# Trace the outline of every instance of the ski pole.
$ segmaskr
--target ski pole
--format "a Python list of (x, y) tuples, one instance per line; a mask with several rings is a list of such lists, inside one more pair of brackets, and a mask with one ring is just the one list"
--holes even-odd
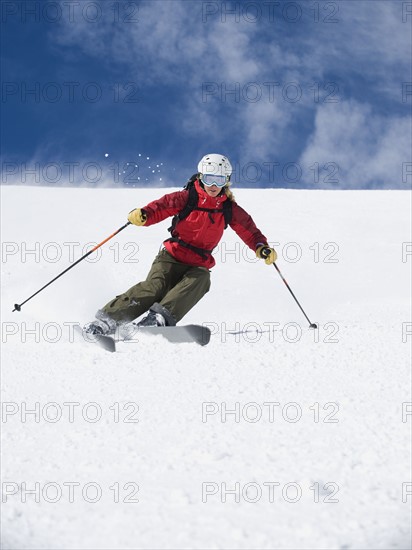
[(283, 276), (281, 272), (275, 262), (273, 262), (273, 264), (280, 276), (283, 281), (293, 297), (299, 307), (307, 320), (309, 323), (309, 328), (317, 329), (317, 325), (316, 323), (312, 323), (306, 314), (296, 297), (289, 285)]
[(21, 311), (21, 307), (39, 293), (79, 263), (99, 248), (109, 240), (115, 236), (129, 225), (132, 222), (128, 222), (121, 227), (89, 251), (75, 262), (37, 291), (32, 295), (20, 304), (14, 304), (14, 308), (11, 312), (17, 311)]

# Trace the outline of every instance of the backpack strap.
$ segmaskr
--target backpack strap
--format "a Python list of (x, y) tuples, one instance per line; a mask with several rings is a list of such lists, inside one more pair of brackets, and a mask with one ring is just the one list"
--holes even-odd
[(177, 215), (178, 219), (181, 220), (185, 218), (195, 209), (197, 209), (198, 199), (198, 194), (194, 185), (195, 184), (191, 184), (191, 185), (187, 187), (189, 192), (189, 195), (188, 200), (185, 206)]
[(233, 213), (232, 210), (233, 204), (231, 200), (227, 199), (223, 204), (223, 213), (225, 224), (225, 230), (231, 222)]
[(197, 247), (194, 246), (182, 240), (177, 236), (168, 239), (164, 242), (176, 242), (180, 245), (191, 250), (201, 256), (205, 260), (212, 254), (213, 250), (204, 249)]
[(194, 183), (198, 176), (198, 174), (194, 174), (188, 181), (184, 187), (184, 189), (188, 190), (189, 196), (186, 204), (180, 212), (172, 218), (172, 222), (170, 227), (167, 230), (173, 235), (175, 229), (178, 222), (183, 219), (186, 218), (197, 205), (198, 201), (198, 195), (195, 188)]

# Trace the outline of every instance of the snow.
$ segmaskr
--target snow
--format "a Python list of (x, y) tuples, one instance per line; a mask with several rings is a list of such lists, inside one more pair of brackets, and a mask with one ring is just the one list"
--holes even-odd
[[(125, 223), (127, 212), (159, 196), (159, 189), (82, 189), (2, 186), (2, 547), (10, 549), (388, 549), (408, 549), (411, 544), (411, 364), (410, 279), (412, 262), (410, 193), (405, 191), (360, 191), (234, 190), (238, 202), (247, 209), (279, 253), (278, 265), (318, 332), (311, 329), (275, 270), (254, 258), (229, 228), (217, 250), (211, 292), (184, 318), (187, 323), (207, 323), (214, 332), (209, 346), (171, 345), (159, 337), (143, 337), (138, 344), (121, 344), (115, 355), (91, 345), (72, 342), (68, 323), (85, 323), (105, 302), (144, 278), (167, 231), (168, 221), (149, 228), (128, 227), (103, 247), (97, 261), (83, 261), (16, 312), (10, 311), (88, 250)], [(237, 336), (226, 333), (246, 329)]]

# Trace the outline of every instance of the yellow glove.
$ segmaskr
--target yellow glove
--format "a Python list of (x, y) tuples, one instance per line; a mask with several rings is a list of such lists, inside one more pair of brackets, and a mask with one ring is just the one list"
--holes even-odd
[(139, 208), (137, 208), (133, 210), (128, 214), (128, 221), (137, 226), (142, 226), (146, 223), (147, 219), (147, 215), (144, 211)]
[(262, 245), (257, 248), (256, 252), (256, 256), (259, 258), (264, 259), (266, 264), (268, 265), (272, 264), (276, 261), (277, 257), (277, 254), (275, 250), (267, 245)]

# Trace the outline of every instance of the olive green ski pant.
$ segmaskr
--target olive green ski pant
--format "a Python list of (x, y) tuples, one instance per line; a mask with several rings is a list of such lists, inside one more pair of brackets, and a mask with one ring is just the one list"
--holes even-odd
[(117, 322), (129, 322), (135, 319), (148, 310), (156, 302), (167, 309), (173, 316), (178, 323), (192, 307), (210, 290), (210, 272), (207, 268), (191, 266), (178, 261), (164, 249), (157, 255), (145, 280), (133, 286), (123, 294), (117, 296), (103, 307), (101, 311), (109, 316)]

